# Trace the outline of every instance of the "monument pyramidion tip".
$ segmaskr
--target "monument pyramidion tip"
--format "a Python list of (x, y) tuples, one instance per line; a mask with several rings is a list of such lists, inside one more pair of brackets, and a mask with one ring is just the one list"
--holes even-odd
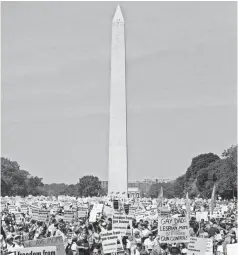
[(119, 4), (118, 4), (114, 15), (113, 20), (112, 22), (115, 23), (124, 23), (124, 20), (121, 9)]

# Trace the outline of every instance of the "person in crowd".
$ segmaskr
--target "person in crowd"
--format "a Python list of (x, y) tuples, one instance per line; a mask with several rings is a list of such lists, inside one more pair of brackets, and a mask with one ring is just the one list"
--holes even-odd
[(147, 239), (151, 233), (152, 232), (148, 229), (148, 225), (145, 223), (142, 224), (142, 231), (141, 232), (142, 242), (146, 241), (144, 240)]
[(148, 253), (150, 254), (153, 249), (154, 249), (157, 244), (158, 246), (158, 243), (156, 239), (154, 239), (152, 233), (149, 233), (148, 238), (146, 238), (144, 242), (145, 248), (147, 252)]
[(178, 247), (174, 246), (171, 247), (169, 253), (170, 251), (170, 255), (180, 255), (181, 253), (180, 249)]
[(24, 248), (24, 246), (22, 242), (21, 237), (20, 235), (16, 235), (15, 237), (14, 235), (14, 239), (15, 249), (22, 248)]
[(208, 237), (210, 238), (215, 236), (215, 235), (220, 233), (219, 229), (217, 227), (216, 223), (213, 221), (215, 220), (213, 220), (210, 225), (210, 228), (208, 230)]
[(187, 249), (185, 243), (181, 243), (179, 249), (180, 247), (180, 252), (182, 255), (186, 255), (187, 253)]
[[(1, 215), (2, 222), (1, 229), (1, 254), (12, 254), (17, 249), (24, 247), (24, 241), (62, 236), (65, 249), (67, 255), (99, 255), (103, 254), (101, 234), (108, 231), (113, 230), (112, 219), (112, 215), (109, 216), (103, 212), (98, 214), (95, 222), (90, 223), (89, 220), (90, 211), (85, 218), (80, 218), (74, 217), (72, 221), (67, 221), (64, 217), (64, 207), (60, 206), (60, 210), (54, 210), (54, 212), (44, 204), (41, 209), (49, 210), (50, 214), (45, 221), (38, 221), (33, 218), (31, 214), (27, 213), (22, 214), (23, 221), (16, 220), (15, 215), (4, 209)], [(226, 250), (227, 244), (233, 244), (237, 243), (237, 207), (235, 201), (230, 202), (220, 201), (228, 208), (221, 218), (217, 217), (210, 218), (209, 214), (207, 220), (202, 219), (199, 223), (195, 216), (197, 212), (209, 210), (209, 205), (208, 201), (199, 199), (200, 201), (193, 200), (193, 205), (195, 210), (190, 218), (189, 227), (190, 236), (196, 236), (202, 238), (211, 238), (213, 242), (213, 247), (214, 255), (226, 255)], [(148, 220), (148, 218), (137, 220), (134, 217), (126, 235), (122, 235), (122, 243), (119, 248), (123, 249), (125, 255), (186, 255), (188, 252), (187, 243), (179, 243), (175, 245), (170, 243), (162, 243), (158, 241), (159, 235), (158, 221), (154, 218)], [(178, 218), (187, 216), (187, 212), (181, 204), (168, 200), (163, 203), (170, 208), (170, 215)], [(128, 215), (134, 215), (130, 211)], [(145, 207), (149, 210), (152, 207)], [(73, 209), (71, 204), (70, 208)]]
[(85, 234), (87, 233), (83, 234), (83, 238), (82, 239), (77, 241), (77, 246), (79, 255), (89, 255), (89, 250), (90, 252), (89, 245), (89, 244), (87, 240), (87, 234)]

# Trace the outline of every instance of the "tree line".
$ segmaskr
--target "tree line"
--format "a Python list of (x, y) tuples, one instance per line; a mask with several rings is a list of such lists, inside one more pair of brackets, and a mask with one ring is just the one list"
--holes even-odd
[(76, 184), (72, 184), (68, 185), (63, 183), (57, 184), (56, 183), (50, 184), (43, 184), (42, 179), (36, 176), (31, 176), (29, 172), (25, 170), (21, 170), (19, 165), (16, 161), (12, 161), (9, 159), (1, 157), (1, 196), (26, 196), (30, 195), (37, 196), (41, 195), (48, 196), (57, 196), (61, 195), (78, 196), (90, 196), (105, 195), (101, 187), (101, 183), (97, 177), (93, 176), (85, 176)]
[[(217, 194), (224, 198), (230, 198), (237, 197), (237, 145), (229, 148), (222, 153), (221, 158), (217, 155), (212, 153), (202, 154), (193, 158), (191, 164), (183, 175), (172, 181), (167, 183), (160, 183), (152, 184), (148, 193), (147, 196), (154, 198), (158, 196), (161, 186), (163, 186), (164, 193), (164, 197), (170, 198), (175, 197), (184, 197), (187, 191), (190, 197), (195, 197), (210, 198), (214, 184), (216, 184), (217, 189)], [(32, 195), (57, 196), (61, 195), (78, 196), (97, 196), (106, 195), (106, 191), (101, 188), (101, 183), (98, 177), (92, 176), (85, 176), (81, 178), (77, 184), (71, 184), (69, 185), (62, 183), (43, 184), (42, 178), (35, 176), (31, 176), (29, 172), (25, 170), (21, 170), (19, 164), (15, 161), (1, 157), (1, 196), (25, 196)]]
[(149, 196), (153, 197), (157, 197), (159, 193), (161, 185), (163, 186), (164, 196), (168, 198), (177, 197), (184, 197), (188, 191), (189, 197), (195, 197), (210, 198), (211, 196), (214, 185), (216, 185), (216, 194), (225, 199), (230, 199), (237, 196), (237, 145), (229, 148), (222, 153), (221, 158), (217, 155), (212, 153), (201, 154), (193, 158), (190, 166), (188, 167), (186, 172), (175, 180), (168, 183), (162, 184), (153, 184), (149, 191)]

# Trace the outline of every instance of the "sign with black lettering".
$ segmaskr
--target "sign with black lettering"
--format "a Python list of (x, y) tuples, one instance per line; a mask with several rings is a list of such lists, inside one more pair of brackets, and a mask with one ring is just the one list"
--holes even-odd
[(177, 218), (167, 217), (169, 218), (158, 217), (158, 235), (160, 242), (167, 243), (185, 243), (189, 242), (189, 225), (188, 218), (186, 217), (181, 217)]

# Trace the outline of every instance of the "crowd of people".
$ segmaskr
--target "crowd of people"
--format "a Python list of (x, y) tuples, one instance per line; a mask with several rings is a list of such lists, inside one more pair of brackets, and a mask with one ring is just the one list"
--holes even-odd
[[(24, 248), (24, 242), (31, 240), (61, 236), (64, 244), (65, 253), (72, 255), (92, 255), (104, 254), (101, 239), (101, 233), (108, 231), (113, 230), (112, 216), (102, 212), (98, 214), (95, 222), (90, 222), (90, 213), (95, 201), (86, 202), (89, 209), (85, 217), (75, 217), (70, 221), (64, 220), (64, 207), (60, 202), (57, 211), (50, 210), (46, 220), (42, 221), (35, 220), (32, 216), (30, 210), (21, 214), (21, 220), (16, 220), (16, 213), (10, 212), (8, 208), (10, 204), (8, 202), (1, 211), (1, 254), (5, 255), (13, 253), (20, 248)], [(236, 200), (229, 201), (221, 200), (217, 201), (217, 204), (226, 208), (221, 215), (214, 217), (208, 214), (207, 218), (198, 219), (196, 215), (198, 212), (211, 210), (210, 209), (208, 200), (190, 200), (189, 211), (183, 203), (176, 203), (176, 200), (163, 199), (163, 206), (170, 209), (166, 217), (174, 216), (179, 217), (189, 217), (189, 235), (193, 237), (207, 238), (212, 240), (212, 254), (219, 255), (227, 255), (226, 244), (233, 244), (237, 243), (237, 207)], [(157, 218), (143, 218), (134, 217), (132, 221), (132, 228), (130, 234), (122, 236), (122, 242), (123, 250), (117, 253), (132, 255), (163, 255), (188, 254), (188, 243), (171, 243), (165, 243), (161, 242), (158, 230), (159, 226)], [(142, 201), (136, 201), (138, 206), (146, 210), (150, 209), (154, 206), (160, 217), (161, 209), (151, 200), (147, 199), (147, 205), (150, 201), (152, 206), (143, 206)], [(97, 203), (101, 203), (110, 208), (114, 207), (112, 199), (97, 198)], [(135, 201), (128, 201), (129, 205), (126, 214), (123, 208), (114, 209), (115, 213), (121, 210), (122, 214), (134, 215), (130, 209)], [(48, 204), (49, 210), (51, 207), (50, 202)], [(119, 198), (119, 204), (122, 205), (122, 203)], [(41, 205), (39, 201), (39, 206), (46, 207)], [(72, 208), (73, 204), (69, 206)]]

